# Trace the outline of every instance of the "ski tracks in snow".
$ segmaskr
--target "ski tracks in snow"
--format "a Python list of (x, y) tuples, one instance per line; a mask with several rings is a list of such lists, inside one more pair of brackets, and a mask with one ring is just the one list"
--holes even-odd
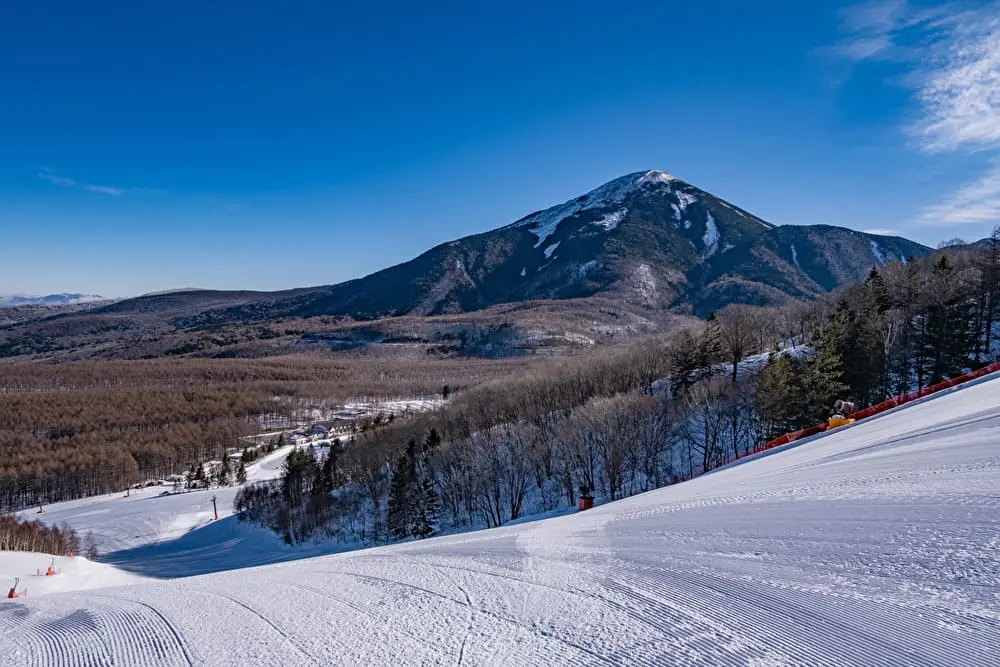
[(3, 631), (6, 646), (12, 649), (8, 655), (0, 655), (0, 665), (13, 664), (43, 667), (76, 667), (80, 665), (118, 665), (131, 666), (156, 665), (189, 667), (194, 664), (184, 639), (173, 623), (156, 608), (145, 603), (91, 594), (87, 594), (84, 608), (78, 608), (61, 615), (50, 612), (39, 612), (12, 605), (0, 610), (0, 627)]

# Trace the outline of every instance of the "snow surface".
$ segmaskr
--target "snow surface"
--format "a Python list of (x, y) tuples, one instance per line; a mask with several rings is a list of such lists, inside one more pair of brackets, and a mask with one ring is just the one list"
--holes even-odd
[(797, 251), (793, 243), (790, 246), (793, 263), (799, 268), (802, 268), (798, 260)]
[[(106, 588), (144, 582), (150, 579), (106, 564), (90, 561), (82, 557), (54, 557), (48, 554), (21, 552), (0, 551), (0, 584), (4, 596), (13, 585), (15, 576), (20, 579), (16, 588), (17, 594), (30, 597), (47, 594)], [(54, 576), (44, 576), (51, 563), (58, 573)], [(0, 647), (0, 664), (3, 664), (2, 651)], [(0, 616), (5, 608), (0, 605)]]
[(678, 179), (672, 175), (658, 170), (650, 170), (645, 172), (639, 180), (639, 185), (655, 184), (666, 183), (668, 184)]
[(624, 209), (610, 213), (592, 224), (603, 227), (605, 230), (610, 231), (616, 228), (624, 219), (627, 214), (627, 210), (625, 209)]
[(710, 212), (706, 212), (706, 230), (702, 239), (705, 247), (702, 256), (703, 260), (707, 259), (714, 255), (718, 248), (718, 243), (721, 237), (714, 218)]
[[(0, 601), (0, 665), (288, 665), (379, 664), (880, 665), (1000, 665), (1000, 379), (995, 377), (686, 482), (579, 513), (474, 533), (195, 577)], [(180, 553), (147, 576), (168, 576), (172, 561), (213, 571), (224, 544), (209, 549), (226, 520), (190, 533), (203, 534), (204, 550)], [(273, 553), (293, 559), (292, 549)]]
[(638, 172), (617, 178), (584, 195), (530, 215), (508, 227), (525, 227), (538, 238), (535, 248), (541, 247), (550, 236), (555, 232), (562, 221), (584, 211), (618, 208), (627, 197), (641, 187), (661, 183), (670, 183), (676, 179), (662, 171), (650, 170), (645, 172)]
[[(47, 524), (57, 526), (67, 523), (82, 536), (89, 532), (93, 534), (99, 553), (103, 554), (181, 538), (191, 531), (205, 526), (212, 522), (214, 517), (212, 498), (215, 497), (220, 519), (232, 515), (234, 501), (240, 487), (236, 486), (174, 493), (163, 497), (160, 495), (171, 486), (154, 486), (129, 492), (127, 498), (123, 492), (48, 505), (40, 515), (35, 508), (18, 513), (21, 519), (40, 520)], [(246, 467), (248, 483), (278, 478), (285, 459), (295, 446), (288, 445), (264, 456)]]
[(671, 202), (670, 205), (673, 211), (674, 217), (677, 222), (680, 222), (682, 218), (682, 213), (680, 209), (677, 204)]
[(577, 278), (583, 278), (599, 266), (599, 262), (596, 260), (589, 260), (577, 268), (576, 272)]
[(637, 289), (646, 301), (651, 301), (655, 299), (656, 293), (656, 282), (649, 264), (639, 264), (636, 268), (634, 276)]
[(886, 261), (886, 257), (884, 252), (875, 240), (871, 240), (871, 248), (873, 256), (879, 265), (884, 265)]
[(678, 200), (678, 205), (681, 212), (686, 212), (687, 207), (692, 204), (697, 202), (697, 197), (688, 193), (678, 191), (675, 193)]
[(544, 250), (544, 255), (546, 259), (550, 259), (555, 251), (558, 247), (562, 241), (558, 241), (548, 246)]

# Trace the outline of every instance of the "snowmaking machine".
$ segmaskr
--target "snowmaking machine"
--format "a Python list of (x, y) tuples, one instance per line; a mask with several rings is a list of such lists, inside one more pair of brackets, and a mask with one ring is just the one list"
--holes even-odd
[(827, 430), (832, 430), (855, 422), (855, 419), (849, 417), (850, 414), (856, 412), (857, 408), (856, 404), (852, 402), (838, 399), (834, 404), (834, 414), (828, 419)]

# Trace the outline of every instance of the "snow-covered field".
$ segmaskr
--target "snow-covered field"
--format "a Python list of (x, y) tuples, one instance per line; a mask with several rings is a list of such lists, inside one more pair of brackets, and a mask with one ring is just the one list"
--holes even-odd
[[(34, 596), (0, 604), (0, 665), (326, 665), (330, 664), (821, 665), (1000, 665), (1000, 379), (992, 379), (685, 483), (572, 515), (445, 538), (178, 579), (132, 582), (102, 573), (106, 582), (131, 585)], [(232, 519), (186, 533), (204, 547), (176, 555), (188, 568), (199, 559), (213, 572), (213, 559), (239, 552), (226, 546)], [(171, 576), (171, 558), (150, 558), (146, 577)], [(143, 546), (150, 557), (178, 540)], [(295, 557), (272, 547), (275, 560)]]
[[(177, 493), (165, 496), (159, 495), (172, 487), (155, 486), (129, 492), (128, 498), (123, 492), (48, 505), (40, 515), (35, 508), (18, 513), (21, 519), (40, 520), (51, 525), (68, 524), (82, 536), (92, 533), (101, 554), (137, 547), (179, 538), (197, 528), (205, 526), (213, 520), (213, 499), (215, 495), (219, 518), (232, 516), (234, 499), (238, 491), (237, 486)], [(247, 480), (252, 482), (278, 478), (286, 456), (294, 447), (286, 445), (247, 466)]]

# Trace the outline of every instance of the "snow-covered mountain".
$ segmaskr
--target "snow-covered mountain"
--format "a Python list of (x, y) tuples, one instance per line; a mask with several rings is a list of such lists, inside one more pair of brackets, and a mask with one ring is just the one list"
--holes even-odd
[(9, 294), (11, 295), (0, 294), (0, 307), (6, 307), (28, 305), (71, 305), (85, 303), (97, 302), (106, 300), (104, 296), (73, 293), (61, 293), (59, 294), (51, 294), (43, 296), (38, 296), (18, 294)]
[(562, 299), (607, 294), (654, 308), (676, 308), (703, 313), (733, 301), (766, 304), (797, 298), (809, 298), (864, 277), (872, 267), (929, 253), (931, 249), (898, 237), (878, 236), (831, 226), (777, 226), (663, 171), (650, 170), (622, 176), (567, 202), (531, 214), (505, 227), (440, 245), (412, 260), (357, 280), (314, 291), (281, 305), (277, 310), (297, 314), (345, 314), (364, 317), (407, 314), (434, 314), (475, 310), (501, 303), (540, 299)]
[[(145, 317), (156, 332), (329, 314), (365, 320), (388, 316), (462, 314), (501, 306), (513, 309), (502, 318), (516, 326), (527, 301), (535, 309), (542, 301), (554, 312), (539, 316), (553, 330), (566, 330), (561, 322), (582, 321), (629, 329), (634, 321), (644, 326), (687, 314), (704, 315), (729, 303), (779, 304), (792, 299), (811, 299), (840, 286), (862, 280), (873, 267), (931, 253), (931, 249), (899, 237), (879, 236), (834, 226), (776, 226), (735, 205), (664, 172), (651, 170), (625, 175), (566, 202), (533, 213), (500, 228), (441, 244), (409, 261), (345, 283), (277, 292), (187, 290), (149, 295), (118, 301), (79, 315), (73, 328), (9, 331), (8, 354), (45, 351), (38, 341), (65, 337), (65, 331), (95, 331), (108, 337), (107, 317)], [(77, 340), (60, 340), (64, 349), (76, 348)]]

